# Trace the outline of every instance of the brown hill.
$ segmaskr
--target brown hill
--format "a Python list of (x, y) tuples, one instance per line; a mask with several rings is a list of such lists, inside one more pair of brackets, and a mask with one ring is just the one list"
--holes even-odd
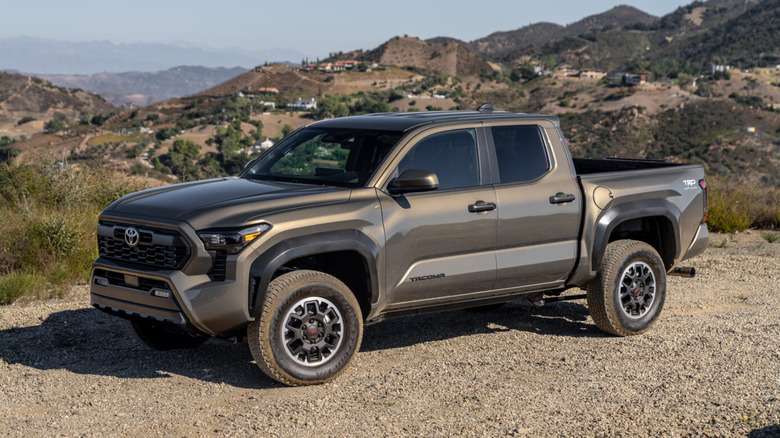
[(107, 114), (117, 109), (100, 96), (79, 90), (70, 90), (55, 86), (44, 80), (19, 74), (12, 74), (0, 72), (0, 125), (17, 123), (22, 117), (30, 117), (40, 120), (50, 120), (56, 112), (68, 118), (77, 118), (83, 115)]
[(486, 61), (462, 44), (450, 41), (440, 42), (426, 42), (417, 38), (403, 37), (395, 37), (377, 48), (365, 53), (364, 59), (384, 65), (410, 66), (432, 71), (437, 71), (456, 76), (472, 76), (492, 73), (493, 69)]
[(280, 93), (301, 92), (314, 96), (324, 93), (331, 87), (329, 74), (319, 71), (302, 71), (283, 65), (273, 64), (271, 65), (257, 67), (228, 81), (202, 92), (198, 95), (207, 96), (219, 96), (234, 95), (240, 92), (256, 92), (261, 88), (276, 88)]
[(570, 36), (574, 36), (608, 28), (622, 28), (638, 24), (645, 25), (651, 25), (659, 19), (631, 6), (616, 6), (608, 11), (590, 16), (564, 27), (558, 24), (542, 22), (530, 25), (511, 31), (497, 32), (483, 38), (471, 42), (467, 45), (477, 53), (487, 56), (492, 59), (500, 58), (502, 54), (522, 48), (558, 41)]

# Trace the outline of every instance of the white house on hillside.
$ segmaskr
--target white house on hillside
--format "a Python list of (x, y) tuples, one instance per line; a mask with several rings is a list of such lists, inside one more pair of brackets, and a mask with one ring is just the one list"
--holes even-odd
[(309, 99), (305, 99), (297, 98), (294, 102), (287, 105), (288, 108), (297, 111), (309, 111), (317, 109), (317, 100), (314, 98)]

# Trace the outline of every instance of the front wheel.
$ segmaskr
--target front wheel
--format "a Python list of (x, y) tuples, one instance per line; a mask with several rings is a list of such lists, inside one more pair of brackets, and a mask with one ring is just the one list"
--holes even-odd
[(587, 297), (588, 309), (595, 323), (600, 330), (613, 335), (624, 336), (640, 334), (648, 330), (656, 321), (662, 309), (665, 300), (666, 284), (666, 277), (664, 264), (655, 249), (646, 243), (632, 240), (619, 240), (608, 244), (601, 265), (595, 278), (588, 286)]
[(248, 327), (248, 341), (252, 355), (260, 368), (270, 377), (282, 383), (294, 386), (318, 384), (331, 380), (344, 370), (359, 348), (362, 337), (362, 316), (358, 302), (348, 287), (335, 277), (318, 271), (301, 270), (285, 274), (273, 280), (267, 290), (260, 315)]

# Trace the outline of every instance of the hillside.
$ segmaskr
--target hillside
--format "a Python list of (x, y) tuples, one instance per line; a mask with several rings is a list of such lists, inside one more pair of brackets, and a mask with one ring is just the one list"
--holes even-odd
[(211, 68), (196, 66), (179, 66), (167, 70), (154, 72), (101, 73), (90, 75), (37, 75), (58, 86), (69, 88), (78, 88), (91, 92), (99, 94), (114, 105), (133, 104), (139, 106), (144, 106), (167, 99), (192, 95), (225, 82), (248, 71), (242, 67), (226, 68)]
[[(50, 120), (55, 117), (66, 119), (90, 118), (96, 115), (106, 115), (117, 109), (100, 96), (79, 90), (70, 90), (56, 86), (44, 80), (19, 74), (12, 74), (0, 72), (0, 135), (9, 135), (13, 137), (17, 134), (26, 132), (25, 126), (18, 126), (36, 121), (41, 125), (37, 130), (42, 130), (42, 123)], [(25, 123), (20, 124), (23, 118), (32, 119)]]
[(624, 28), (638, 24), (648, 26), (656, 22), (658, 18), (629, 6), (617, 6), (606, 12), (590, 16), (567, 26), (563, 26), (552, 23), (537, 23), (511, 31), (497, 32), (467, 44), (473, 51), (496, 61), (505, 61), (508, 55), (520, 49), (552, 43), (569, 37), (601, 30), (615, 28)]
[(680, 29), (688, 34), (671, 37), (671, 41), (654, 52), (648, 58), (654, 60), (686, 59), (698, 64), (703, 65), (718, 60), (724, 64), (751, 66), (780, 64), (780, 0), (765, 0), (753, 6), (742, 4), (730, 8), (713, 6), (688, 9), (692, 12), (697, 11), (701, 16), (701, 25), (686, 19)]
[[(729, 62), (731, 54), (747, 59), (759, 50), (767, 61), (780, 31), (777, 27), (780, 0), (712, 0), (682, 7), (658, 19), (631, 7), (618, 7), (563, 27), (543, 22), (511, 32), (498, 32), (480, 41), (482, 52), (493, 59), (504, 58), (504, 65), (491, 64), (457, 40), (441, 36), (426, 41), (398, 36), (371, 50), (335, 54), (327, 61), (359, 59), (365, 63), (349, 71), (325, 71), (274, 64), (259, 66), (190, 97), (170, 99), (114, 115), (102, 126), (103, 132), (74, 133), (83, 137), (72, 140), (71, 160), (97, 160), (120, 169), (186, 179), (235, 174), (256, 150), (248, 147), (265, 139), (276, 140), (292, 129), (319, 119), (367, 112), (472, 109), (485, 102), (493, 102), (497, 109), (520, 112), (558, 114), (575, 155), (597, 157), (618, 156), (702, 163), (710, 172), (758, 183), (780, 184), (780, 68), (736, 69), (715, 75), (709, 73), (709, 62)], [(608, 77), (622, 71), (650, 71), (649, 82), (628, 86)], [(58, 143), (57, 136), (35, 136), (12, 146), (23, 152)], [(555, 66), (609, 70), (607, 77), (590, 79), (555, 70)], [(297, 98), (317, 98), (318, 109), (291, 112), (286, 105)], [(186, 160), (180, 156), (182, 141), (193, 142), (199, 150)], [(531, 66), (549, 69), (540, 77)], [(71, 121), (82, 116), (71, 112)], [(185, 75), (187, 71), (167, 73)]]
[(278, 64), (257, 67), (228, 81), (197, 94), (204, 96), (216, 96), (235, 95), (242, 91), (249, 92), (255, 92), (262, 87), (275, 88), (281, 91), (298, 91), (310, 95), (318, 95), (321, 91), (329, 89), (331, 84), (326, 81), (329, 75), (321, 71), (302, 71)]
[[(592, 16), (560, 29), (535, 25), (481, 39), (470, 44), (473, 49), (495, 61), (510, 65), (530, 59), (538, 62), (544, 59), (557, 63), (609, 70), (646, 70), (651, 63), (666, 64), (672, 68), (690, 65), (692, 74), (705, 69), (712, 63), (751, 66), (768, 66), (780, 62), (780, 17), (778, 0), (711, 0), (706, 2), (695, 2), (680, 8), (658, 19), (628, 7), (617, 7), (605, 13)], [(656, 67), (654, 73), (669, 74), (662, 68)], [(532, 32), (537, 29), (546, 29), (546, 32)]]
[(417, 38), (405, 37), (395, 37), (376, 48), (363, 54), (362, 59), (384, 65), (406, 66), (449, 74), (453, 76), (475, 76), (493, 73), (493, 69), (484, 59), (474, 53), (464, 45), (451, 40), (441, 40), (423, 41)]

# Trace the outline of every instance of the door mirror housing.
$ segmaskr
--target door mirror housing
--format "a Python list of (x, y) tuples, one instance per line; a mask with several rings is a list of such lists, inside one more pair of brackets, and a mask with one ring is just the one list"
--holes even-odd
[(435, 173), (429, 171), (418, 169), (408, 169), (403, 172), (388, 185), (388, 190), (392, 195), (416, 192), (421, 192), (437, 190), (439, 186), (438, 178)]

